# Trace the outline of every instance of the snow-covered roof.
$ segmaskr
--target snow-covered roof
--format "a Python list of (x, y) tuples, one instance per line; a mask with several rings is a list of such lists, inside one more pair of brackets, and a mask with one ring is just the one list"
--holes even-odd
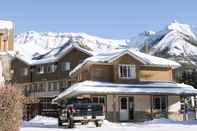
[[(17, 54), (16, 52), (16, 57), (24, 62), (29, 65), (34, 65), (41, 64), (52, 63), (57, 61), (61, 58), (66, 54), (70, 52), (74, 48), (79, 50), (85, 53), (90, 55), (91, 57), (92, 53), (92, 52), (89, 51), (80, 47), (79, 46), (74, 44), (71, 44), (65, 47), (58, 47), (51, 50), (47, 52), (46, 51), (46, 50), (41, 51), (40, 49), (39, 52), (43, 52), (43, 54), (37, 53), (36, 53), (33, 55), (29, 55), (26, 53), (23, 54), (22, 51)], [(37, 46), (32, 46), (26, 49), (30, 50), (29, 51), (30, 53), (32, 49), (34, 51), (41, 48), (38, 47), (37, 49)], [(30, 54), (32, 54), (31, 52)]]
[(169, 82), (154, 82), (135, 84), (120, 84), (104, 82), (89, 81), (85, 81), (73, 85), (58, 95), (53, 101), (55, 102), (65, 98), (71, 97), (84, 94), (163, 94), (182, 95), (192, 95), (197, 94), (197, 90), (192, 87), (192, 86), (184, 84), (181, 84)]
[(0, 20), (0, 31), (5, 30), (10, 30), (14, 28), (14, 23), (11, 21)]
[(120, 49), (112, 51), (111, 51), (108, 53), (100, 53), (94, 56), (90, 57), (86, 59), (80, 64), (70, 72), (70, 75), (74, 74), (74, 73), (80, 69), (85, 65), (87, 64), (100, 63), (111, 63), (113, 61), (126, 54), (128, 54), (145, 65), (157, 66), (162, 67), (168, 67), (177, 68), (181, 66), (180, 64), (174, 61), (163, 58), (158, 57), (146, 54), (138, 51), (139, 50), (131, 49)]

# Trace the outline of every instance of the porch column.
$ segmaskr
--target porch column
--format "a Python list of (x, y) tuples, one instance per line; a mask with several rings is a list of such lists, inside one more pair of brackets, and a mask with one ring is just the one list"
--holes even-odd
[(186, 100), (186, 96), (183, 96), (183, 120), (186, 120), (186, 107), (187, 109)]
[(195, 118), (197, 121), (197, 96), (195, 94), (194, 97), (194, 102), (195, 114)]
[(150, 95), (150, 108), (151, 118), (153, 121), (153, 95)]
[(113, 97), (113, 101), (112, 105), (113, 109), (113, 121), (117, 121), (116, 112), (116, 98), (114, 94)]

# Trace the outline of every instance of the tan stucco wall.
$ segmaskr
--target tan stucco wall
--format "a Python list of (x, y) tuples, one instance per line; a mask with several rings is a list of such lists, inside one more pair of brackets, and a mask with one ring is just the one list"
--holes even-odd
[(183, 115), (184, 114), (180, 113), (181, 105), (180, 100), (180, 96), (168, 96), (168, 118), (174, 120), (182, 121), (183, 119)]
[[(119, 97), (123, 96), (134, 97), (134, 111), (139, 111), (150, 112), (151, 102), (150, 104), (151, 100), (150, 102), (150, 96), (148, 95), (107, 95), (107, 111), (114, 111), (113, 106), (115, 106), (115, 111), (119, 111)], [(116, 105), (113, 105), (114, 104)]]
[(114, 105), (113, 104), (114, 96), (112, 95), (107, 95), (107, 111), (109, 112), (114, 111), (113, 107)]
[[(151, 116), (151, 96), (149, 95), (123, 95), (119, 94), (121, 95), (107, 95), (107, 112), (119, 112), (119, 98), (122, 96), (134, 97), (134, 119), (138, 121), (139, 120), (143, 120), (148, 118), (150, 117), (146, 117), (145, 114)], [(183, 120), (183, 114), (180, 113), (180, 96), (168, 96), (168, 114), (167, 116), (169, 119), (178, 120), (180, 121)], [(116, 117), (115, 118), (119, 119), (119, 115)]]
[(151, 96), (147, 95), (135, 95), (134, 98), (134, 110), (137, 111), (150, 112), (151, 104)]
[(178, 112), (180, 110), (181, 106), (180, 100), (180, 96), (168, 96), (168, 112)]

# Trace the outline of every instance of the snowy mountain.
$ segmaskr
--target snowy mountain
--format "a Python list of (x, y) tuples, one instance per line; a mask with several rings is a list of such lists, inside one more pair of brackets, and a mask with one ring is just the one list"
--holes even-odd
[(167, 27), (157, 32), (150, 31), (152, 32), (147, 32), (147, 31), (131, 38), (130, 41), (130, 46), (139, 48), (141, 51), (145, 51), (153, 55), (169, 58), (177, 60), (182, 63), (188, 63), (196, 64), (197, 62), (197, 39), (195, 29), (197, 32), (197, 30), (186, 24), (182, 24), (177, 22), (178, 21), (173, 21), (175, 22), (170, 23)]
[(109, 52), (110, 50), (124, 48), (132, 47), (133, 48), (137, 48), (142, 51), (145, 51), (150, 54), (162, 57), (173, 59), (182, 63), (186, 63), (197, 64), (197, 28), (194, 28), (189, 25), (185, 24), (178, 23), (177, 21), (174, 21), (161, 30), (156, 32), (152, 31), (144, 31), (144, 32), (132, 37), (128, 40), (117, 40), (107, 39), (89, 35), (84, 33), (68, 33), (46, 32), (39, 32), (31, 31), (23, 33), (17, 34), (15, 38), (15, 51), (17, 51), (21, 54), (25, 56), (30, 58), (37, 57), (40, 55), (46, 54), (51, 51), (60, 49), (61, 48), (65, 48), (69, 45), (77, 45), (90, 51), (94, 53), (103, 52)]
[(47, 32), (41, 32), (29, 31), (31, 32), (21, 33), (15, 36), (15, 51), (17, 51), (21, 54), (23, 54), (30, 57), (45, 54), (55, 49), (62, 48), (64, 48), (70, 45), (74, 44), (93, 52), (98, 52), (113, 49), (125, 48), (123, 47), (127, 46), (126, 41), (127, 40), (117, 40), (105, 39), (93, 36), (83, 33), (67, 33)]

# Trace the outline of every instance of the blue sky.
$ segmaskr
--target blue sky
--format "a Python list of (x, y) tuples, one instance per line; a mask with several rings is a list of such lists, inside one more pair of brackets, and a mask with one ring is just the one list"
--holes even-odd
[(75, 32), (84, 32), (89, 34), (96, 35), (103, 37), (120, 39), (121, 38), (128, 38), (145, 30), (157, 30), (165, 27), (169, 23), (175, 19), (181, 22), (196, 26), (197, 26), (197, 14), (196, 16), (197, 8), (197, 0), (0, 0), (1, 4), (0, 19), (13, 20), (16, 25), (16, 33), (33, 30), (38, 31)]

